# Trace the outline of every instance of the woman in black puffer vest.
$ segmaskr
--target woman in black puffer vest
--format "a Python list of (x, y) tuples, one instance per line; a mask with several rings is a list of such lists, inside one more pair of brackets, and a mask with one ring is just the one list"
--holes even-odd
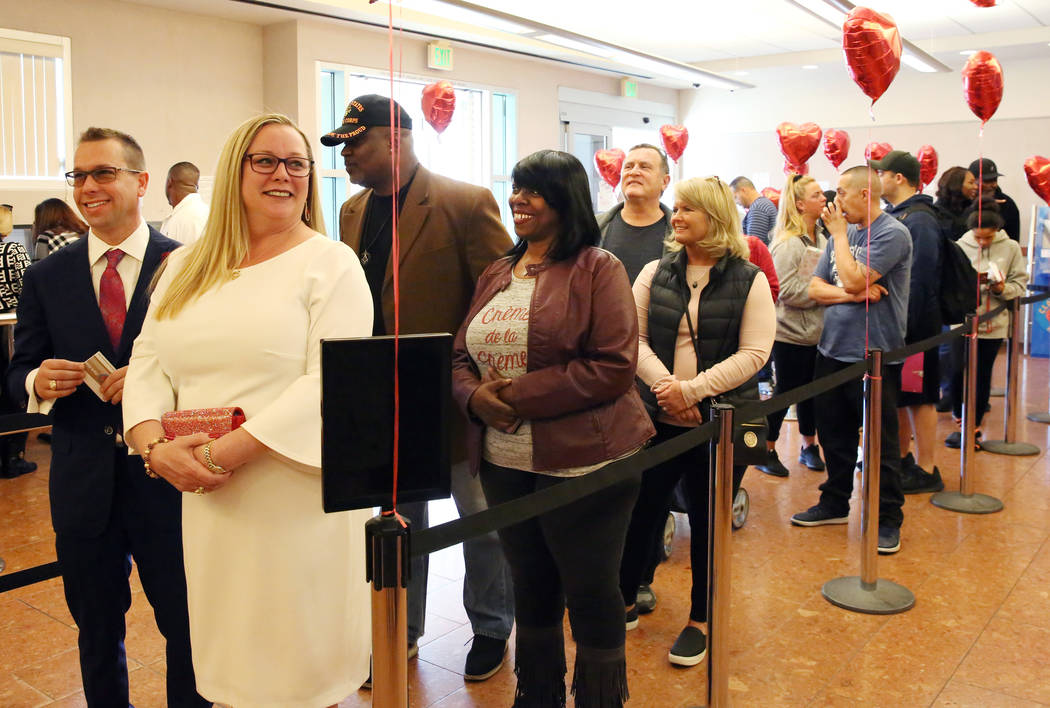
[[(672, 253), (644, 267), (633, 287), (639, 318), (640, 336), (638, 378), (650, 389), (658, 444), (691, 429), (705, 420), (712, 397), (732, 391), (736, 399), (758, 399), (757, 374), (769, 357), (776, 329), (776, 314), (768, 280), (751, 262), (730, 188), (716, 177), (690, 179), (676, 185), (674, 212), (671, 222), (675, 242)], [(708, 541), (708, 447), (701, 445), (646, 472), (631, 521), (621, 567), (621, 590), (625, 599), (627, 628), (637, 626), (636, 594), (649, 553), (663, 527), (674, 488), (684, 476), (691, 530), (692, 602), (689, 620), (668, 654), (672, 664), (691, 667), (701, 661), (706, 652)], [(744, 468), (735, 469), (734, 485), (738, 484)]]

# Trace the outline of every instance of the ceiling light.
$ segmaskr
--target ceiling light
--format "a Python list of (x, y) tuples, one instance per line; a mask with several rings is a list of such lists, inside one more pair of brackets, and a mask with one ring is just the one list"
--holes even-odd
[(967, 49), (969, 50), (963, 50), (959, 52), (960, 55), (968, 57), (973, 55), (976, 54), (977, 50)]
[(805, 64), (807, 65), (802, 65), (802, 69), (807, 70), (816, 70), (819, 68), (818, 65), (812, 64)]
[[(825, 21), (830, 25), (841, 31), (845, 18), (857, 6), (848, 0), (786, 0), (790, 3)], [(951, 72), (952, 69), (901, 36), (902, 48), (902, 62), (910, 67), (922, 72)]]
[(448, 20), (481, 26), (489, 29), (517, 34), (525, 34), (533, 31), (531, 27), (491, 15), (487, 13), (445, 3), (438, 0), (403, 0), (402, 5), (408, 9), (434, 15)]
[(614, 52), (608, 48), (569, 38), (553, 34), (547, 34), (537, 35), (533, 38), (546, 42), (578, 51), (607, 58), (611, 58), (615, 56)]

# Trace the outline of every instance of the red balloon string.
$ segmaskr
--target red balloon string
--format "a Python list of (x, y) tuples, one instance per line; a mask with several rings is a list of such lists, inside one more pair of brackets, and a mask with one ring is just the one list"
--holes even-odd
[[(867, 223), (866, 266), (867, 270), (865, 274), (866, 283), (865, 302), (865, 358), (869, 357), (870, 335), (870, 290), (871, 282), (870, 253), (871, 231), (871, 205), (872, 171), (868, 164), (867, 176), (868, 180)], [(872, 129), (869, 125), (868, 134), (868, 144), (872, 143)], [(872, 119), (874, 122), (874, 116), (872, 112)], [(869, 158), (866, 155), (866, 163)]]
[(400, 249), (399, 225), (400, 157), (400, 111), (395, 111), (394, 102), (394, 38), (392, 12), (393, 3), (388, 4), (388, 55), (390, 94), (389, 114), (392, 134), (391, 147), (391, 166), (393, 178), (391, 229), (392, 234), (391, 254), (393, 277), (394, 311), (394, 367), (393, 377), (394, 400), (392, 468), (392, 509), (386, 514), (393, 514), (404, 528), (407, 524), (397, 511), (398, 476), (399, 470), (400, 412), (399, 354), (400, 314), (399, 271)]

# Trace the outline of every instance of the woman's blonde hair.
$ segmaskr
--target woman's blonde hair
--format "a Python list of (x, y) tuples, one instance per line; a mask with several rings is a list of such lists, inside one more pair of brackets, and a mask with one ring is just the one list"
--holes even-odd
[(808, 235), (808, 229), (805, 221), (797, 206), (797, 202), (804, 200), (806, 188), (810, 184), (816, 182), (814, 178), (807, 175), (792, 174), (788, 178), (781, 194), (776, 224), (774, 242), (800, 236)]
[[(747, 261), (750, 257), (750, 249), (742, 233), (740, 217), (729, 186), (716, 176), (704, 178), (697, 177), (678, 182), (675, 186), (675, 198), (704, 213), (709, 218), (710, 226), (707, 236), (695, 247), (704, 255), (718, 261), (727, 253)], [(681, 249), (682, 245), (673, 240), (673, 233), (667, 246), (669, 250), (676, 251)]]
[[(281, 114), (266, 114), (244, 121), (228, 138), (219, 157), (210, 209), (206, 224), (198, 240), (192, 247), (181, 270), (176, 274), (157, 307), (156, 319), (173, 318), (189, 303), (210, 289), (232, 279), (235, 270), (248, 254), (250, 237), (241, 193), (244, 158), (250, 145), (262, 128), (268, 125), (284, 125), (294, 128), (303, 139), (308, 157), (313, 161), (313, 154), (308, 139), (289, 117)], [(301, 220), (314, 231), (325, 233), (316, 171), (310, 173), (306, 206)]]

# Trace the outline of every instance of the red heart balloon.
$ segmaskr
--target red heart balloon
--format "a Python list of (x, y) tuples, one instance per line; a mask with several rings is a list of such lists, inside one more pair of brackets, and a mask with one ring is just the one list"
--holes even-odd
[(996, 0), (971, 0), (976, 6), (981, 7), (992, 7), (996, 6)]
[(595, 155), (595, 164), (597, 169), (603, 180), (615, 189), (621, 180), (622, 166), (625, 159), (625, 154), (623, 150), (616, 148), (598, 150)]
[(779, 209), (779, 202), (781, 191), (771, 187), (767, 187), (761, 190), (761, 195), (771, 200), (775, 206)]
[(808, 174), (808, 163), (804, 162), (800, 164), (795, 164), (789, 160), (785, 160), (783, 170), (784, 174), (789, 176), (794, 174), (803, 175)]
[(881, 97), (895, 77), (900, 67), (902, 44), (898, 28), (891, 17), (864, 7), (854, 7), (849, 13), (843, 25), (843, 49), (849, 74), (867, 96), (871, 98), (873, 103)]
[(865, 147), (865, 157), (866, 161), (875, 160), (880, 160), (894, 148), (888, 143), (871, 142)]
[(936, 150), (930, 145), (923, 145), (919, 149), (916, 155), (920, 165), (920, 191), (933, 182), (938, 170), (938, 156)]
[(849, 135), (846, 131), (835, 129), (830, 129), (825, 133), (824, 144), (824, 154), (837, 170), (843, 161), (844, 162), (848, 155), (850, 143)]
[(455, 106), (455, 95), (453, 86), (447, 79), (427, 85), (423, 90), (421, 102), (425, 120), (440, 134), (446, 129), (451, 121)]
[(816, 123), (808, 122), (798, 126), (789, 122), (781, 122), (776, 129), (781, 151), (787, 161), (794, 165), (802, 165), (815, 153), (819, 146), (822, 133), (820, 128)]
[(666, 152), (676, 163), (683, 153), (688, 143), (689, 135), (688, 130), (682, 125), (668, 125), (661, 126), (660, 131), (661, 138)]
[(1040, 156), (1032, 156), (1025, 161), (1024, 165), (1024, 169), (1028, 182), (1037, 195), (1050, 205), (1050, 159)]
[(972, 112), (985, 123), (994, 115), (1002, 99), (1004, 82), (1002, 68), (994, 54), (982, 50), (977, 52), (970, 57), (962, 71), (965, 98)]

